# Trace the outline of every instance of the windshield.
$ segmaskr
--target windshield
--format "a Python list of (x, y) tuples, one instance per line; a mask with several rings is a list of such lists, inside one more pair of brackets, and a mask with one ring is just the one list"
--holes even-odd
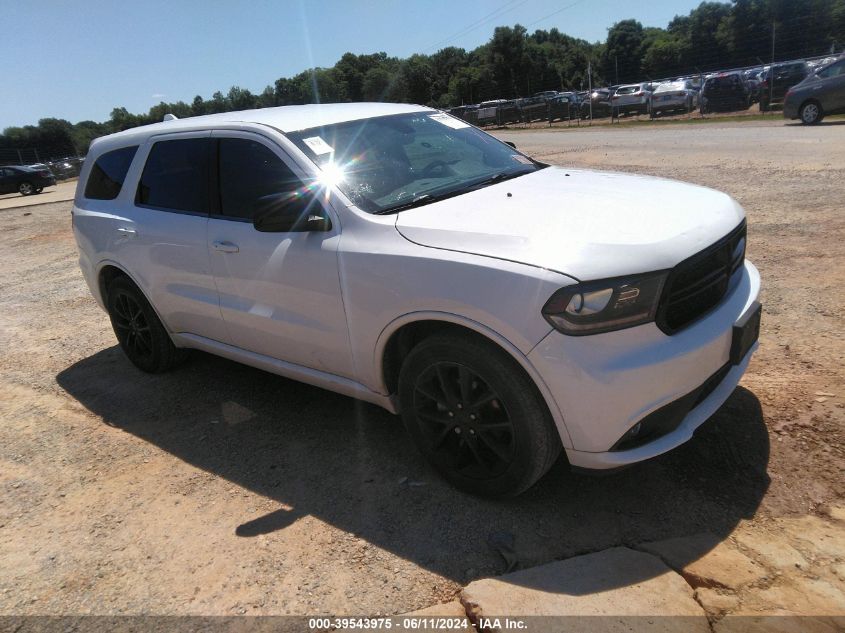
[(544, 167), (506, 144), (460, 120), (439, 112), (423, 112), (377, 117), (305, 130), (287, 135), (305, 154), (321, 168), (327, 182), (338, 187), (355, 205), (370, 213), (385, 213), (455, 195), (507, 178), (517, 177)]
[(660, 84), (654, 92), (658, 93), (673, 91), (678, 91), (685, 90), (686, 86), (685, 82), (673, 82), (672, 83)]

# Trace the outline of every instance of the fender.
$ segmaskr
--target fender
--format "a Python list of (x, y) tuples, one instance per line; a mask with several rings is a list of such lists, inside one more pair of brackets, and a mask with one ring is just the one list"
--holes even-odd
[(108, 259), (104, 259), (97, 263), (95, 270), (95, 276), (97, 283), (97, 296), (95, 297), (102, 308), (107, 311), (106, 304), (102, 295), (101, 282), (101, 276), (103, 268), (110, 266), (116, 268), (126, 275), (139, 290), (152, 308), (159, 320), (170, 335), (176, 347), (181, 347), (176, 341), (173, 336), (174, 332), (169, 327), (151, 300), (143, 286), (128, 270), (116, 261)]
[(388, 390), (383, 374), (383, 361), (385, 348), (392, 335), (403, 326), (418, 321), (440, 321), (463, 326), (478, 333), (508, 353), (523, 368), (539, 390), (550, 412), (561, 437), (564, 448), (571, 449), (572, 445), (562, 414), (548, 387), (525, 355), (507, 339), (483, 324), (463, 316), (447, 312), (433, 311), (419, 311), (406, 314), (396, 318), (385, 326), (377, 339), (372, 362), (379, 380), (377, 391), (387, 394)]

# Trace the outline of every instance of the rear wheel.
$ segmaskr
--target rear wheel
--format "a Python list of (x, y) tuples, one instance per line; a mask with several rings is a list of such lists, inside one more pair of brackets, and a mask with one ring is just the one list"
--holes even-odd
[(31, 183), (24, 181), (19, 184), (18, 190), (21, 195), (26, 196), (33, 194), (35, 191), (35, 189)]
[(409, 433), (423, 454), (440, 474), (458, 488), (471, 493), (487, 496), (514, 496), (528, 489), (550, 468), (561, 452), (560, 440), (547, 408), (536, 387), (520, 366), (503, 351), (482, 339), (451, 334), (437, 334), (421, 342), (407, 356), (400, 371), (399, 392), (403, 420)]
[(806, 125), (814, 125), (819, 123), (823, 118), (823, 112), (819, 104), (813, 101), (810, 101), (802, 105), (799, 111), (799, 115), (802, 123)]
[(118, 277), (109, 284), (107, 291), (107, 306), (113, 329), (121, 348), (132, 363), (145, 372), (154, 373), (164, 372), (183, 361), (187, 357), (187, 352), (174, 346), (169, 335), (150, 304), (134, 283), (125, 277)]

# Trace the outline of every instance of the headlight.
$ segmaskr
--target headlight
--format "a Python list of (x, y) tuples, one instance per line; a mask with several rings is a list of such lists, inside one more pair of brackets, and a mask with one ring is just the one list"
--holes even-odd
[(580, 283), (560, 289), (548, 300), (542, 310), (543, 315), (553, 327), (565, 334), (574, 336), (594, 334), (636, 326), (654, 320), (667, 272), (660, 272), (643, 275)]

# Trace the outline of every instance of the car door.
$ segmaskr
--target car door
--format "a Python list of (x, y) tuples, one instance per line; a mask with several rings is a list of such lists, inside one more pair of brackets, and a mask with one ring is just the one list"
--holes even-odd
[(115, 236), (112, 247), (113, 258), (127, 269), (141, 286), (169, 330), (178, 333), (188, 333), (227, 343), (227, 336), (220, 312), (216, 287), (210, 268), (206, 237), (210, 199), (209, 163), (211, 140), (209, 130), (154, 136), (137, 151), (139, 159), (126, 181), (138, 184), (128, 194), (128, 205), (109, 219)]
[(0, 168), (0, 194), (9, 193), (14, 190), (10, 188), (10, 184), (12, 180), (10, 176), (12, 170)]
[(303, 181), (307, 176), (273, 140), (248, 132), (218, 131), (213, 133), (216, 149), (217, 208), (208, 224), (208, 247), (222, 314), (232, 344), (243, 349), (284, 361), (346, 377), (353, 377), (347, 327), (340, 286), (337, 251), (341, 227), (334, 217), (328, 230), (287, 230), (259, 231), (253, 224), (256, 212), (276, 197), (301, 200), (304, 213), (331, 216), (332, 212)]
[(817, 87), (814, 87), (814, 93), (817, 93), (819, 99), (825, 112), (837, 112), (845, 110), (845, 59), (823, 68), (818, 74), (818, 82)]

